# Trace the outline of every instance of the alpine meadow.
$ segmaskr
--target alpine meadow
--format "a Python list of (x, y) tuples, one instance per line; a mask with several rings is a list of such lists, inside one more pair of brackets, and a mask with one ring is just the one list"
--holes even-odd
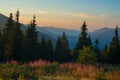
[(63, 0), (30, 0), (32, 1), (26, 0), (14, 0), (10, 1), (6, 0), (1, 0), (0, 3), (0, 80), (120, 80), (120, 27), (119, 29), (120, 21), (120, 1), (108, 0), (101, 1), (95, 0), (69, 0), (71, 1)]

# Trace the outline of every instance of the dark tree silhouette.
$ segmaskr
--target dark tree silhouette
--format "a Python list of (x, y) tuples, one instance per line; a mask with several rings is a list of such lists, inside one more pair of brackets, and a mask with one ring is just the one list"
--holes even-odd
[(19, 61), (21, 60), (22, 46), (23, 34), (20, 27), (21, 27), (20, 23), (19, 22), (19, 16), (20, 16), (19, 12), (20, 14), (19, 10), (17, 10), (16, 15), (15, 19), (16, 18), (15, 22), (16, 20), (15, 25), (16, 25), (13, 30), (14, 32), (14, 52), (13, 56), (14, 60)]
[(9, 61), (13, 59), (14, 47), (14, 32), (12, 31), (15, 26), (13, 20), (13, 16), (11, 12), (10, 15), (10, 16), (7, 21), (6, 26), (3, 30), (3, 39), (2, 37), (3, 42), (4, 46), (3, 44), (4, 50), (4, 60), (7, 61), (8, 60)]
[(54, 51), (52, 43), (50, 39), (49, 38), (46, 42), (47, 46), (47, 50), (48, 58), (49, 61), (53, 61), (54, 59), (53, 60), (54, 56), (53, 58), (54, 52)]
[(55, 60), (61, 62), (66, 61), (61, 57), (65, 54), (63, 54), (62, 42), (60, 38), (61, 37), (58, 37), (55, 47)]
[(109, 46), (110, 50), (109, 48), (108, 58), (108, 62), (111, 63), (116, 64), (120, 64), (120, 46), (119, 41), (118, 30), (118, 26), (116, 26), (114, 38), (113, 36), (112, 40), (110, 44), (110, 48)]
[(95, 43), (94, 50), (96, 53), (97, 58), (97, 62), (100, 62), (100, 57), (101, 59), (100, 55), (99, 44), (99, 40), (100, 39), (96, 38)]
[(23, 57), (25, 61), (31, 61), (37, 59), (38, 59), (38, 47), (39, 45), (38, 34), (36, 30), (35, 17), (34, 15), (33, 19), (27, 29), (24, 36), (24, 46), (23, 44), (24, 50), (24, 55), (23, 53), (24, 57)]
[(92, 46), (92, 44), (90, 36), (91, 35), (87, 36), (88, 32), (87, 34), (87, 26), (85, 22), (85, 20), (81, 28), (81, 34), (79, 36), (78, 41), (75, 48), (74, 49), (72, 53), (73, 55), (74, 53), (74, 60), (77, 60), (79, 51), (80, 50), (84, 49), (83, 48), (83, 46)]
[(40, 44), (40, 52), (39, 56), (44, 60), (48, 60), (49, 56), (49, 54), (47, 50), (48, 50), (46, 41), (44, 37), (42, 37)]

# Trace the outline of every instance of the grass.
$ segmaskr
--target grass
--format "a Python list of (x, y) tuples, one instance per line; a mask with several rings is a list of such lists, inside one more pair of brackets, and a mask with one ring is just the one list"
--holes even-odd
[(70, 63), (60, 64), (56, 62), (53, 62), (53, 63), (40, 60), (34, 62), (30, 62), (29, 64), (23, 64), (21, 65), (16, 62), (13, 61), (9, 63), (4, 64), (0, 64), (0, 80), (120, 80), (120, 66), (118, 65), (93, 65), (74, 63)]

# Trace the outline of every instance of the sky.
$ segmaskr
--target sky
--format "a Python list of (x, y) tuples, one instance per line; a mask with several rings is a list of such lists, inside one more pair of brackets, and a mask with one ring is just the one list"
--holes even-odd
[(36, 22), (38, 26), (52, 26), (60, 28), (72, 29), (79, 30), (85, 20), (89, 31), (92, 31), (106, 27), (113, 28), (117, 25), (119, 26), (120, 24), (120, 0), (0, 0), (0, 13), (1, 13), (7, 16), (11, 13), (15, 14), (16, 10), (19, 9), (20, 13), (20, 22), (25, 24), (29, 24), (32, 19), (33, 15), (36, 15)]

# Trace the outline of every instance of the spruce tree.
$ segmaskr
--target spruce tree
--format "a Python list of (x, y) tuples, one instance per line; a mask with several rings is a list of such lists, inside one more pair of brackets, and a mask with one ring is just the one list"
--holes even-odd
[(5, 60), (14, 60), (19, 61), (20, 59), (21, 50), (22, 42), (22, 32), (20, 28), (19, 17), (19, 12), (17, 9), (16, 15), (16, 19), (14, 22), (13, 17), (12, 13), (11, 13), (9, 18), (8, 19), (7, 24), (6, 22), (6, 26), (3, 30), (3, 38), (4, 48), (4, 52)]
[(63, 53), (62, 42), (60, 38), (61, 37), (58, 37), (55, 47), (55, 60), (59, 62), (64, 62), (65, 60), (64, 61), (62, 57), (64, 54)]
[(100, 57), (101, 59), (100, 55), (99, 44), (99, 39), (97, 37), (95, 41), (94, 51), (96, 52), (97, 58), (97, 62), (100, 62)]
[(64, 62), (70, 61), (70, 52), (68, 40), (65, 33), (64, 31), (61, 37), (62, 46), (63, 52), (63, 59), (66, 61)]
[(78, 40), (77, 44), (75, 48), (77, 50), (81, 50), (83, 47), (84, 46), (88, 45), (87, 44), (86, 40), (87, 42), (87, 26), (85, 22), (84, 22), (81, 28), (81, 33)]
[(19, 16), (20, 16), (19, 12), (20, 14), (19, 10), (17, 10), (15, 15), (16, 15), (15, 19), (16, 17), (15, 22), (16, 20), (15, 25), (16, 25), (13, 30), (14, 32), (14, 55), (13, 53), (14, 60), (20, 61), (21, 60), (22, 46), (23, 35), (20, 27), (21, 27), (20, 23), (19, 22)]
[(44, 60), (48, 60), (49, 56), (47, 45), (46, 41), (44, 37), (42, 37), (40, 44), (40, 52), (39, 56)]
[(13, 20), (13, 16), (11, 12), (10, 15), (10, 16), (7, 21), (6, 26), (3, 30), (3, 37), (2, 38), (3, 42), (4, 46), (3, 44), (4, 50), (4, 59), (5, 61), (9, 61), (13, 59), (14, 45), (13, 41), (14, 43), (14, 37), (13, 39), (14, 32), (12, 31), (14, 26), (15, 26)]
[(25, 61), (30, 61), (38, 59), (38, 48), (39, 44), (38, 35), (36, 30), (36, 26), (35, 21), (36, 23), (35, 17), (34, 15), (32, 22), (31, 20), (30, 26), (29, 24), (28, 27), (25, 33), (24, 38), (24, 43), (23, 41), (24, 45), (23, 47), (24, 49), (24, 54), (23, 55), (25, 56), (23, 57)]
[(49, 38), (46, 42), (47, 46), (47, 55), (48, 53), (47, 57), (48, 55), (48, 60), (51, 61), (53, 61), (54, 56), (53, 58), (54, 51), (52, 43), (50, 39)]
[(86, 35), (88, 34), (87, 31), (87, 26), (85, 20), (81, 28), (81, 32), (79, 36), (78, 41), (72, 53), (74, 56), (74, 60), (76, 60), (78, 58), (79, 50), (82, 50), (83, 48), (83, 46), (91, 46), (92, 44), (90, 36)]
[(112, 40), (110, 44), (110, 48), (109, 46), (110, 50), (109, 48), (108, 61), (109, 63), (120, 64), (120, 48), (119, 41), (118, 30), (118, 26), (116, 26), (114, 38), (113, 36)]
[(97, 59), (96, 57), (96, 53), (95, 52), (92, 48), (91, 46), (84, 46), (82, 50), (79, 50), (79, 54), (80, 53), (78, 57), (78, 62), (80, 62), (82, 64), (95, 64)]
[(101, 63), (106, 63), (107, 61), (107, 57), (109, 50), (108, 46), (106, 45), (105, 45), (102, 51), (100, 57), (101, 55), (101, 61), (100, 59)]
[(92, 43), (91, 42), (90, 36), (87, 36), (88, 32), (87, 34), (87, 26), (85, 22), (85, 20), (81, 28), (81, 33), (78, 39), (78, 41), (76, 45), (75, 50), (80, 50), (84, 47), (82, 46), (91, 46)]
[(87, 44), (88, 46), (92, 46), (92, 43), (90, 35), (89, 35), (87, 39)]

